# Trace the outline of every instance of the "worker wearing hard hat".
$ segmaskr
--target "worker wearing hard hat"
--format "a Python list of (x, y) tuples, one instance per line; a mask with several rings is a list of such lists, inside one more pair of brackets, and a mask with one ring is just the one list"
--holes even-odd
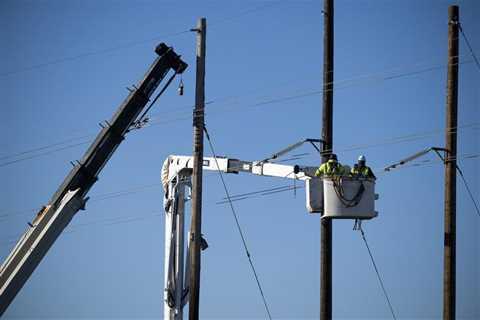
[(353, 177), (359, 177), (371, 179), (376, 179), (376, 177), (371, 169), (371, 168), (366, 165), (366, 158), (364, 155), (360, 155), (358, 159), (358, 161), (351, 170), (351, 173)]
[(314, 176), (321, 177), (342, 176), (349, 172), (350, 170), (347, 166), (343, 166), (338, 162), (336, 154), (331, 154), (328, 161), (320, 165), (320, 166), (316, 171)]

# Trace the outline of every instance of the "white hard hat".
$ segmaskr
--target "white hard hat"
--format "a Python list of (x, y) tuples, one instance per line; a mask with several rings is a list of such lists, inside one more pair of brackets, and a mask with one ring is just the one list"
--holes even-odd
[(358, 161), (366, 161), (366, 157), (364, 155), (360, 155), (358, 159)]

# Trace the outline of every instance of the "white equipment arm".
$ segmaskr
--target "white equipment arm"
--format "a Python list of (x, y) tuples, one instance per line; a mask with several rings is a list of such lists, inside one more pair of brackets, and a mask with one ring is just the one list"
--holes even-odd
[[(305, 182), (306, 200), (306, 207), (310, 213), (323, 213), (322, 217), (349, 219), (370, 219), (378, 215), (374, 210), (374, 181), (354, 179), (346, 177), (338, 182), (328, 178), (315, 178), (316, 167), (277, 164), (269, 162), (283, 152), (287, 152), (297, 145), (296, 144), (262, 161), (245, 161), (231, 158), (221, 157), (214, 158), (208, 157), (203, 157), (203, 170), (220, 171), (224, 173), (238, 173), (243, 172), (261, 176), (266, 176), (301, 180)], [(191, 188), (191, 177), (193, 170), (193, 157), (172, 155), (165, 160), (162, 169), (162, 182), (165, 192), (164, 205), (166, 213), (165, 254), (164, 313), (164, 320), (180, 320), (183, 316), (183, 307), (188, 302), (189, 296), (188, 280), (189, 274), (189, 254), (185, 255), (187, 262), (184, 261), (185, 244), (184, 229), (184, 202), (190, 198), (186, 195), (187, 189)], [(326, 203), (328, 209), (324, 215), (324, 183), (328, 188)], [(341, 195), (337, 194), (339, 183), (341, 187)], [(204, 249), (208, 246), (205, 241)]]
[[(164, 320), (178, 320), (183, 319), (183, 308), (189, 299), (189, 250), (185, 246), (185, 223), (185, 202), (189, 200), (188, 191), (191, 187), (191, 176), (193, 169), (193, 156), (178, 156), (172, 155), (167, 158), (163, 164), (161, 176), (165, 194), (164, 203), (165, 213), (165, 264), (164, 295)], [(220, 157), (214, 158), (204, 156), (203, 165), (203, 170), (219, 171), (226, 173), (232, 173), (247, 172), (256, 175), (305, 180), (309, 179), (315, 172), (316, 168), (312, 167), (301, 168), (297, 166), (285, 165), (270, 163), (266, 160), (255, 162)], [(203, 246), (203, 251), (208, 245), (202, 236)]]
[[(317, 167), (303, 167), (296, 165), (285, 165), (261, 161), (247, 161), (223, 157), (211, 158), (213, 157), (204, 157), (203, 164), (203, 170), (219, 171), (226, 173), (235, 173), (244, 172), (262, 176), (267, 176), (294, 179), (303, 180), (307, 180), (314, 176), (317, 169)], [(162, 181), (165, 187), (167, 185), (169, 180), (175, 176), (180, 170), (188, 168), (193, 169), (193, 157), (189, 156), (184, 156), (170, 155), (164, 165), (162, 172)]]

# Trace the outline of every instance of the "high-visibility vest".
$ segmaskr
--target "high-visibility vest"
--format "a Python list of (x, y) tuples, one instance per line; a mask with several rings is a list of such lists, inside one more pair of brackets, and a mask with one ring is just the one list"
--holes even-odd
[(341, 175), (345, 174), (343, 166), (339, 163), (333, 160), (328, 160), (327, 162), (322, 164), (316, 171), (315, 176), (328, 176)]
[(354, 176), (359, 176), (367, 178), (375, 178), (375, 176), (372, 171), (370, 167), (366, 166), (361, 167), (361, 168), (357, 166), (354, 166), (351, 171), (351, 174)]

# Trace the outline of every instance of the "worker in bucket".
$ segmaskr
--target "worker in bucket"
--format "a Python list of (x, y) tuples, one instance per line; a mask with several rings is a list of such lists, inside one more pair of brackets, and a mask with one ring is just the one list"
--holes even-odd
[(366, 165), (366, 158), (364, 155), (360, 155), (358, 159), (358, 161), (351, 170), (351, 175), (354, 177), (358, 177), (370, 179), (374, 180), (377, 178), (376, 177), (370, 167)]
[(346, 168), (343, 166), (338, 162), (336, 154), (331, 154), (328, 161), (320, 165), (320, 167), (316, 170), (315, 175), (315, 176), (319, 177), (323, 177), (342, 176), (349, 172), (349, 168)]

